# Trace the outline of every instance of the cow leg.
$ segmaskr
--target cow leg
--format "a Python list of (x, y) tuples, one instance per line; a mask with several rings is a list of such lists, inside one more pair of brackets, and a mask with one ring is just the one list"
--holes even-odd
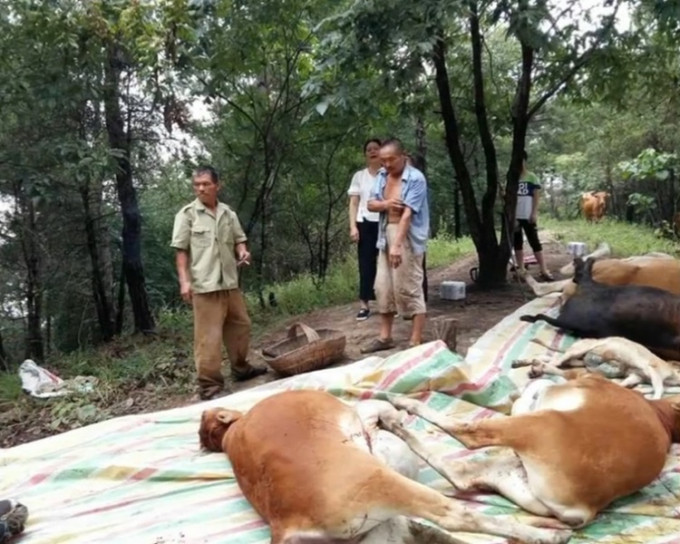
[(534, 496), (529, 486), (525, 470), (519, 458), (513, 453), (502, 454), (479, 461), (461, 461), (448, 463), (430, 451), (424, 443), (411, 431), (404, 426), (400, 418), (388, 417), (381, 420), (381, 425), (387, 430), (395, 434), (405, 442), (420, 457), (459, 491), (490, 490), (497, 492), (527, 511), (540, 516), (551, 516), (551, 511), (541, 501)]
[(541, 297), (551, 293), (562, 292), (565, 287), (573, 281), (570, 279), (542, 283), (537, 281), (527, 272), (520, 275), (529, 286), (537, 297)]
[(620, 382), (620, 386), (627, 388), (633, 388), (639, 384), (644, 383), (642, 377), (636, 374), (629, 374), (625, 379)]
[(470, 449), (475, 449), (490, 446), (503, 446), (512, 447), (515, 442), (522, 437), (526, 437), (527, 432), (536, 422), (536, 414), (530, 414), (499, 418), (491, 418), (471, 423), (465, 422), (452, 417), (440, 414), (422, 402), (409, 398), (402, 397), (389, 400), (396, 407), (423, 418), (451, 435)]
[(545, 314), (540, 313), (532, 316), (527, 314), (520, 316), (520, 320), (525, 322), (534, 323), (538, 321), (544, 321), (549, 324), (556, 328), (569, 331), (579, 331), (572, 324), (562, 321), (558, 318), (554, 318)]
[(528, 366), (531, 366), (535, 364), (546, 364), (550, 362), (552, 358), (548, 355), (544, 355), (536, 358), (524, 359), (517, 359), (511, 362), (511, 368), (520, 368)]
[(586, 366), (582, 359), (588, 354), (595, 351), (595, 349), (603, 342), (600, 340), (596, 340), (588, 338), (590, 339), (585, 339), (579, 340), (573, 345), (565, 351), (563, 355), (558, 358), (555, 364), (557, 367), (561, 368), (577, 366)]
[[(599, 357), (605, 362), (610, 362), (623, 371), (627, 368), (633, 368), (645, 373), (651, 384), (653, 389), (653, 399), (659, 399), (662, 397), (664, 388), (664, 381), (658, 369), (652, 361), (648, 360), (637, 352), (629, 349), (626, 344), (622, 344), (614, 339), (610, 338), (597, 341), (589, 346), (585, 344), (584, 349), (588, 354), (592, 354)], [(564, 356), (569, 355), (569, 349)]]
[(583, 368), (564, 370), (554, 364), (539, 362), (537, 361), (532, 364), (528, 374), (530, 379), (536, 379), (546, 375), (553, 375), (561, 377), (567, 380), (573, 380), (585, 374), (589, 372)]
[[(387, 401), (377, 400), (368, 400), (356, 403), (356, 409), (364, 429), (364, 435), (368, 437), (370, 453), (391, 468), (404, 476), (416, 480), (419, 470), (419, 464), (418, 459), (405, 443), (396, 436), (379, 428), (379, 418), (393, 417), (398, 413), (394, 406)], [(365, 436), (360, 438), (365, 441)]]

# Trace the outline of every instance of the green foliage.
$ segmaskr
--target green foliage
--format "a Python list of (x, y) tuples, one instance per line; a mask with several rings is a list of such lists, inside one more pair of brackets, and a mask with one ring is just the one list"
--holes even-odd
[[(569, 218), (578, 214), (578, 197), (583, 190), (606, 190), (612, 193), (607, 215), (650, 223), (668, 236), (679, 193), (674, 173), (678, 147), (680, 65), (675, 2), (642, 1), (631, 6), (632, 28), (613, 31), (609, 16), (620, 2), (493, 2), (397, 1), (392, 3), (307, 0), (249, 2), (241, 0), (139, 2), (134, 0), (107, 1), (39, 0), (7, 3), (0, 17), (0, 101), (4, 109), (0, 132), (0, 202), (7, 205), (0, 220), (0, 324), (5, 348), (14, 367), (25, 356), (29, 313), (53, 354), (80, 353), (103, 339), (93, 286), (98, 277), (115, 311), (121, 280), (121, 218), (115, 177), (123, 151), (110, 148), (104, 102), (112, 88), (104, 75), (112, 63), (119, 70), (118, 99), (129, 132), (132, 168), (142, 219), (142, 263), (153, 312), (187, 325), (178, 294), (173, 251), (168, 247), (174, 213), (193, 198), (188, 178), (197, 162), (213, 162), (222, 174), (222, 198), (236, 210), (249, 235), (255, 263), (242, 274), (253, 313), (265, 320), (355, 298), (355, 266), (349, 252), (346, 190), (352, 173), (364, 165), (360, 147), (366, 137), (400, 136), (409, 152), (425, 154), (434, 236), (428, 257), (431, 265), (443, 263), (469, 247), (465, 238), (458, 249), (444, 241), (462, 222), (462, 235), (469, 233), (462, 205), (453, 205), (462, 180), (450, 161), (433, 64), (433, 46), (441, 36), (460, 136), (459, 140), (476, 205), (497, 178), (503, 186), (513, 147), (523, 46), (533, 52), (531, 107), (537, 107), (525, 138), (532, 168), (544, 179), (543, 212)], [(475, 12), (481, 29), (484, 106), (500, 175), (490, 177), (476, 109), (470, 28)], [(280, 299), (277, 311), (261, 307), (269, 291)], [(119, 363), (126, 373), (148, 366), (143, 360)], [(123, 316), (126, 328), (130, 323), (130, 299), (125, 298)], [(496, 200), (492, 216), (501, 208)]]
[(7, 373), (0, 373), (0, 407), (6, 402), (14, 402), (20, 399), (24, 394), (21, 388), (21, 381), (16, 373), (11, 374)]
[(674, 153), (660, 153), (651, 147), (642, 151), (635, 159), (628, 161), (622, 161), (617, 165), (625, 180), (632, 178), (640, 180), (655, 178), (660, 181), (664, 181), (668, 179), (670, 175), (670, 170), (676, 166), (677, 162), (677, 155)]

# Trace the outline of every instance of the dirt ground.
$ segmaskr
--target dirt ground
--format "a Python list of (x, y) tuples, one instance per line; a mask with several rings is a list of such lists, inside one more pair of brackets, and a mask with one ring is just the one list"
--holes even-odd
[[(503, 289), (487, 292), (478, 290), (470, 280), (470, 269), (477, 264), (476, 257), (471, 256), (457, 261), (448, 266), (430, 270), (428, 274), (429, 287), (428, 318), (425, 333), (425, 342), (436, 338), (433, 323), (437, 318), (453, 318), (457, 320), (457, 352), (464, 356), (471, 345), (485, 332), (507, 315), (534, 297), (527, 285), (513, 280)], [(299, 321), (317, 329), (329, 328), (343, 331), (346, 336), (345, 358), (333, 366), (344, 365), (363, 358), (359, 348), (378, 335), (380, 320), (376, 313), (363, 322), (356, 322), (357, 303), (353, 303), (319, 310), (290, 319), (264, 334), (253, 343), (253, 364), (265, 364), (260, 354), (263, 348), (285, 338), (289, 326)], [(1, 418), (0, 447), (9, 447), (62, 432), (67, 428), (52, 428), (49, 404), (41, 408), (33, 405), (36, 401), (26, 398), (26, 402), (32, 405), (29, 411), (27, 404), (17, 405)], [(168, 389), (146, 386), (127, 391), (120, 402), (106, 408), (108, 417), (155, 411), (182, 406), (198, 402), (197, 396)], [(546, 262), (556, 279), (560, 278), (558, 270), (571, 259), (564, 247), (553, 240), (548, 232), (541, 232)], [(393, 336), (398, 345), (391, 350), (378, 353), (384, 357), (407, 347), (410, 334), (411, 322), (398, 318), (394, 321)], [(466, 281), (466, 299), (459, 301), (448, 301), (440, 298), (439, 287), (442, 281)], [(232, 388), (234, 392), (275, 380), (280, 377), (270, 370), (267, 374), (243, 383), (233, 384)], [(193, 363), (181, 356), (172, 370), (176, 374), (193, 375)], [(538, 270), (536, 264), (529, 266), (529, 270), (536, 278)]]

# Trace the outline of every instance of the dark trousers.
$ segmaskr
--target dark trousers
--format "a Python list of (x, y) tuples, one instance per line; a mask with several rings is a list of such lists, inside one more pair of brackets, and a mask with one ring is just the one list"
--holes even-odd
[(427, 270), (426, 257), (426, 253), (424, 253), (423, 256), (423, 284), (422, 282), (423, 288), (424, 298), (425, 302), (428, 302), (428, 285)]
[(517, 220), (517, 226), (514, 235), (513, 245), (515, 250), (518, 251), (523, 249), (523, 240), (522, 229), (526, 235), (527, 240), (534, 253), (542, 251), (542, 246), (537, 233), (537, 227), (535, 223), (531, 223), (529, 220), (523, 219)]
[(367, 221), (357, 222), (357, 227), (359, 232), (358, 251), (358, 263), (360, 283), (359, 288), (359, 298), (363, 301), (375, 300), (374, 285), (377, 268), (377, 262), (378, 252), (377, 245), (379, 226), (379, 222)]

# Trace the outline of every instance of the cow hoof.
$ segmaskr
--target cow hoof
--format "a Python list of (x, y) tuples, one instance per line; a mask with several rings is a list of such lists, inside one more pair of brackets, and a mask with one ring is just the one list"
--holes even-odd
[(541, 362), (534, 362), (530, 367), (528, 375), (530, 379), (535, 379), (543, 377), (545, 374), (545, 364)]

